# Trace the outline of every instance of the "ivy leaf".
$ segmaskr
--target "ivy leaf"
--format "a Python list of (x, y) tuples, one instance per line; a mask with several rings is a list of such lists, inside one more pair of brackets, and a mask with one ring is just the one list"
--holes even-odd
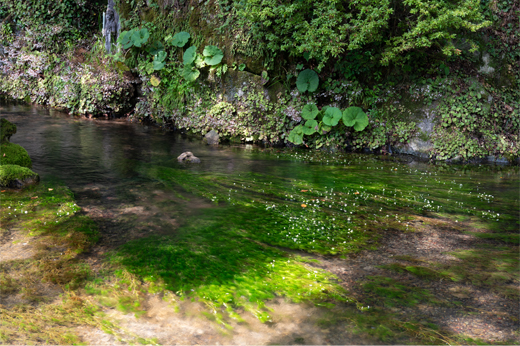
[(131, 37), (132, 42), (135, 47), (140, 47), (147, 42), (147, 41), (149, 37), (149, 33), (147, 29), (146, 28), (142, 28), (142, 29), (134, 31)]
[(205, 63), (211, 66), (216, 65), (220, 63), (223, 57), (223, 52), (216, 46), (214, 46), (210, 45), (205, 47), (203, 52), (204, 58)]
[(311, 135), (315, 133), (316, 131), (316, 127), (318, 126), (318, 122), (315, 120), (307, 120), (305, 124), (305, 125), (302, 126), (302, 130), (305, 135)]
[(316, 105), (314, 104), (308, 104), (303, 107), (302, 112), (301, 114), (303, 118), (308, 120), (315, 119), (316, 116), (318, 115), (319, 111)]
[(362, 131), (368, 124), (368, 119), (367, 115), (363, 112), (361, 108), (357, 107), (348, 107), (343, 113), (343, 121), (346, 126), (354, 126), (355, 131)]
[(184, 65), (191, 65), (195, 60), (197, 54), (196, 49), (197, 51), (197, 47), (195, 46), (190, 46), (185, 52), (183, 56), (183, 59)]
[(189, 33), (184, 31), (181, 31), (173, 36), (173, 37), (169, 43), (174, 46), (179, 47), (181, 48), (185, 46), (189, 39), (191, 37)]
[(200, 71), (190, 64), (188, 64), (184, 66), (182, 70), (182, 75), (185, 80), (189, 82), (192, 82), (196, 80), (199, 76), (200, 75)]
[(322, 120), (325, 125), (332, 126), (336, 126), (341, 118), (342, 118), (342, 114), (341, 110), (335, 107), (328, 107), (325, 112)]
[(288, 140), (293, 143), (298, 145), (303, 143), (303, 132), (302, 125), (298, 125), (289, 133)]
[(246, 64), (243, 63), (238, 66), (239, 71), (243, 71), (246, 67)]
[(161, 51), (164, 51), (164, 46), (161, 42), (156, 40), (150, 46), (146, 48), (146, 51), (152, 55), (156, 55), (157, 54)]
[(319, 79), (317, 74), (313, 70), (307, 69), (299, 73), (296, 83), (298, 90), (303, 93), (303, 92), (307, 91), (312, 92), (316, 91), (319, 84)]

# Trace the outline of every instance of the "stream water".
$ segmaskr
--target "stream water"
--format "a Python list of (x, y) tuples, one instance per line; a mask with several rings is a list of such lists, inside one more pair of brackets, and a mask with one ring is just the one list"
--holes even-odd
[[(306, 299), (315, 302), (342, 301), (340, 289), (329, 282), (330, 273), (309, 269), (295, 256), (296, 261), (285, 261), (287, 253), (329, 255), (338, 261), (355, 252), (378, 249), (378, 240), (387, 232), (413, 232), (416, 219), (424, 216), (462, 225), (457, 231), (509, 246), (519, 243), (520, 175), (518, 166), (428, 164), (412, 158), (269, 148), (250, 145), (231, 145), (207, 146), (198, 139), (123, 120), (92, 120), (75, 118), (56, 111), (32, 106), (0, 105), (0, 116), (17, 125), (17, 132), (10, 140), (25, 147), (33, 161), (33, 170), (41, 175), (42, 184), (63, 184), (72, 189), (79, 207), (99, 225), (101, 238), (92, 255), (110, 254), (110, 261), (149, 283), (150, 292), (169, 291), (193, 296), (216, 311), (228, 303), (235, 308), (224, 310), (232, 317), (237, 308), (251, 312), (260, 322), (269, 321), (271, 312), (262, 308), (262, 302), (282, 295), (295, 303)], [(181, 164), (175, 158), (184, 151), (191, 151), (202, 160), (200, 164)], [(225, 323), (217, 313), (217, 321)]]

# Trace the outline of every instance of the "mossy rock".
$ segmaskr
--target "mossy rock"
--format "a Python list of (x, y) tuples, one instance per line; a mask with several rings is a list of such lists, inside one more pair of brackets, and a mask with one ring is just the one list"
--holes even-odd
[(16, 165), (29, 168), (32, 168), (32, 162), (26, 150), (21, 146), (15, 143), (5, 142), (6, 143), (1, 143), (0, 148), (0, 165)]
[(7, 142), (11, 139), (9, 138), (16, 133), (17, 129), (16, 125), (2, 118), (0, 121), (0, 140), (2, 143)]
[(22, 188), (29, 185), (37, 184), (40, 180), (39, 175), (28, 168), (17, 165), (8, 164), (6, 165), (0, 165), (0, 187), (18, 188)]

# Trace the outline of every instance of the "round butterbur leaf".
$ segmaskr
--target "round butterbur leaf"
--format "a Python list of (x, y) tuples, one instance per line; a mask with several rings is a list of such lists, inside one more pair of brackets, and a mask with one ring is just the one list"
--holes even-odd
[(293, 143), (298, 145), (303, 143), (303, 132), (302, 125), (299, 125), (296, 127), (289, 133), (288, 140)]
[(182, 75), (185, 80), (189, 82), (193, 82), (194, 81), (199, 77), (200, 73), (201, 72), (192, 65), (185, 65), (182, 71)]
[(316, 129), (318, 125), (318, 122), (315, 120), (307, 120), (305, 124), (302, 127), (303, 133), (306, 135), (310, 135), (314, 134), (317, 130)]
[(301, 115), (302, 117), (303, 118), (308, 120), (315, 119), (319, 112), (319, 111), (316, 105), (314, 104), (308, 104), (303, 107)]
[(197, 53), (197, 47), (195, 46), (190, 46), (185, 52), (183, 56), (183, 63), (186, 65), (191, 65), (195, 60)]
[(129, 48), (133, 45), (132, 38), (132, 37), (134, 30), (129, 30), (131, 31), (125, 31), (121, 32), (119, 36), (118, 41), (122, 46), (124, 49), (128, 49)]
[(146, 51), (152, 55), (157, 55), (159, 52), (164, 51), (164, 45), (159, 41), (154, 41), (150, 46), (146, 48)]
[(223, 56), (223, 52), (216, 46), (215, 46), (210, 45), (205, 47), (203, 52), (204, 60), (206, 64), (211, 66), (219, 64), (222, 60)]
[(182, 31), (174, 35), (170, 42), (171, 45), (181, 48), (184, 47), (190, 38), (190, 34), (188, 32)]
[(131, 37), (134, 46), (136, 47), (140, 47), (147, 42), (147, 41), (149, 37), (149, 31), (145, 28), (142, 29), (133, 31), (132, 38)]
[(356, 121), (356, 117), (359, 113), (363, 113), (362, 109), (359, 107), (349, 107), (343, 111), (343, 121), (345, 125), (346, 126), (350, 127), (355, 125)]
[(354, 126), (355, 131), (362, 131), (368, 124), (368, 118), (365, 114), (360, 107), (348, 107), (343, 113), (343, 121), (345, 125), (349, 127)]
[(342, 114), (341, 110), (335, 107), (328, 107), (325, 112), (322, 120), (325, 125), (330, 126), (336, 126), (341, 118), (342, 118)]
[(361, 113), (356, 116), (356, 124), (354, 125), (354, 129), (357, 131), (363, 131), (368, 125), (368, 118), (366, 114), (365, 113)]
[(316, 91), (319, 84), (319, 79), (317, 74), (313, 70), (307, 69), (299, 73), (298, 76), (296, 83), (298, 90), (303, 93), (303, 92), (307, 91), (312, 92)]

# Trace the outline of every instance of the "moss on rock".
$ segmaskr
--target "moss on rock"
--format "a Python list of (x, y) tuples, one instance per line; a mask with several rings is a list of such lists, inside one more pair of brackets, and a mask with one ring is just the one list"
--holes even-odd
[(0, 187), (21, 188), (30, 185), (35, 184), (39, 182), (39, 175), (28, 168), (17, 165), (8, 164), (6, 165), (0, 165)]
[(5, 142), (0, 144), (0, 165), (16, 165), (29, 168), (32, 168), (32, 162), (26, 150), (21, 146), (17, 144), (8, 142)]
[(11, 123), (7, 120), (2, 118), (0, 121), (0, 142), (4, 143), (9, 141), (11, 136), (15, 134), (17, 130), (16, 125)]

